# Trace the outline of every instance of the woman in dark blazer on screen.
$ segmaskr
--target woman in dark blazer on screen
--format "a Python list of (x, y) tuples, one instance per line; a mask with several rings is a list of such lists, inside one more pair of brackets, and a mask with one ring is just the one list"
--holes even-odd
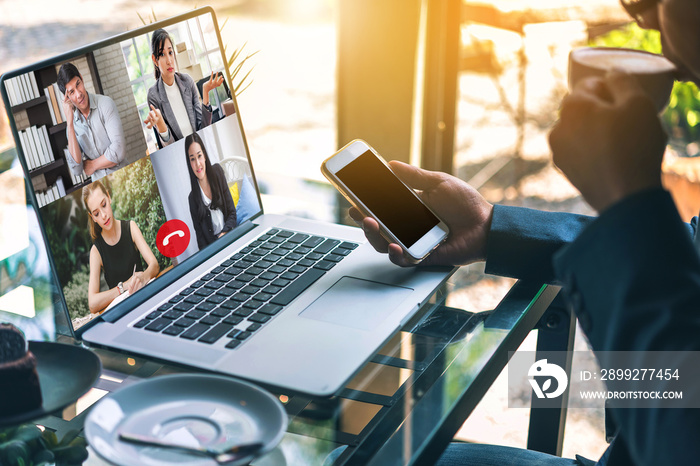
[(197, 240), (198, 248), (203, 248), (235, 227), (237, 222), (236, 210), (223, 169), (218, 163), (211, 164), (202, 140), (196, 132), (185, 138), (185, 150), (191, 184), (191, 191), (188, 197), (189, 205)]

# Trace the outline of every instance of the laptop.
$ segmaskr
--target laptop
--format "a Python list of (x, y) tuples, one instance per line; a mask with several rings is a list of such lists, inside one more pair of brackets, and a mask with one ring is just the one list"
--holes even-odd
[[(37, 211), (53, 274), (60, 286), (63, 309), (72, 335), (92, 347), (100, 347), (245, 379), (276, 389), (315, 396), (333, 396), (420, 309), (455, 270), (448, 268), (399, 268), (372, 249), (359, 228), (264, 213), (254, 171), (233, 89), (214, 11), (205, 7), (113, 37), (2, 75), (0, 86), (32, 201)], [(203, 96), (207, 76), (219, 71), (226, 80)], [(151, 46), (160, 41), (157, 61), (152, 60)], [(155, 64), (162, 76), (156, 80)]]

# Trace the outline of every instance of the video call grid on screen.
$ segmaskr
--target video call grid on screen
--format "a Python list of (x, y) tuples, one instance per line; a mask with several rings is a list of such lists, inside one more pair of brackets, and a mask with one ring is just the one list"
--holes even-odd
[[(192, 185), (185, 137), (163, 143), (154, 129), (149, 129), (144, 122), (149, 113), (148, 90), (157, 84), (151, 52), (151, 41), (155, 26), (138, 32), (123, 35), (98, 45), (85, 48), (8, 75), (4, 80), (5, 100), (11, 110), (11, 124), (17, 131), (17, 145), (30, 179), (56, 273), (75, 329), (126, 297), (126, 292), (105, 306), (91, 308), (88, 298), (88, 286), (92, 267), (90, 258), (95, 242), (90, 234), (89, 215), (82, 197), (83, 190), (108, 191), (114, 222), (123, 220), (137, 228), (158, 264), (153, 280), (199, 251), (198, 231), (206, 229), (192, 217), (190, 197)], [(193, 128), (211, 165), (210, 176), (219, 181), (219, 199), (227, 197), (233, 202), (236, 226), (259, 213), (261, 208), (239, 118), (231, 104), (227, 78), (222, 85), (210, 91), (211, 123)], [(208, 9), (201, 9), (187, 19), (160, 23), (171, 38), (178, 72), (189, 77), (197, 86), (197, 97), (201, 106), (203, 83), (215, 72), (228, 76), (215, 22)], [(90, 114), (99, 117), (89, 123), (98, 128), (93, 134), (75, 134), (84, 160), (89, 152), (100, 153), (98, 140), (103, 139), (114, 162), (114, 141), (122, 142), (120, 162), (112, 169), (96, 170), (90, 177), (80, 165), (70, 160), (69, 132), (63, 96), (57, 82), (60, 68), (67, 63), (74, 65), (90, 101)], [(176, 228), (169, 237), (171, 250), (164, 248), (157, 232), (163, 224), (174, 220), (184, 223), (190, 240), (173, 254), (172, 243), (184, 241)], [(133, 246), (139, 256), (132, 270), (145, 272), (149, 265), (130, 230)], [(115, 288), (108, 285), (105, 270), (111, 264), (98, 262), (100, 293)], [(226, 232), (231, 230), (231, 209), (221, 208), (227, 214)]]

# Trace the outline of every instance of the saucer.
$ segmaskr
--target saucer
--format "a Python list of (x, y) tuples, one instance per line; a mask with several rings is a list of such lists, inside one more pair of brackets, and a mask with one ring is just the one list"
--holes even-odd
[(282, 404), (269, 393), (249, 383), (221, 376), (198, 374), (180, 374), (159, 377), (132, 384), (105, 397), (92, 408), (85, 422), (85, 434), (89, 444), (101, 458), (118, 465), (129, 466), (136, 464), (147, 466), (186, 465), (191, 466), (218, 465), (214, 459), (198, 454), (175, 449), (137, 445), (119, 440), (121, 432), (149, 436), (193, 447), (201, 446), (219, 450), (238, 444), (258, 442), (262, 444), (261, 450), (228, 465), (248, 464), (255, 457), (270, 451), (280, 442), (286, 430), (288, 419)]
[(29, 341), (29, 350), (35, 355), (37, 362), (37, 369), (43, 400), (41, 407), (9, 417), (0, 418), (0, 426), (10, 426), (19, 424), (43, 417), (60, 410), (74, 402), (89, 390), (97, 380), (101, 372), (101, 363), (96, 354), (79, 346), (50, 342)]

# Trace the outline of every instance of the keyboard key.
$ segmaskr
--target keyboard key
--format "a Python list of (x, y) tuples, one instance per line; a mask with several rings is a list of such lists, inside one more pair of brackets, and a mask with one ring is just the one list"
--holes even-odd
[[(300, 274), (306, 271), (307, 267), (306, 267), (299, 265), (295, 265), (291, 267), (287, 273), (292, 272), (296, 274)], [(287, 277), (281, 276), (284, 278), (286, 278)]]
[(201, 323), (207, 325), (214, 325), (218, 323), (221, 319), (222, 318), (211, 315), (208, 315), (199, 321)]
[(347, 249), (339, 246), (331, 252), (334, 254), (340, 255), (342, 256), (346, 256), (351, 252), (353, 252), (349, 249)]
[(339, 247), (351, 250), (353, 250), (358, 247), (358, 244), (349, 242), (344, 242), (340, 244)]
[(276, 244), (272, 243), (273, 244), (268, 243), (264, 243), (260, 245), (260, 249), (269, 250), (276, 248)]
[(195, 303), (185, 302), (181, 302), (176, 305), (173, 309), (179, 311), (185, 312), (190, 310), (194, 307)]
[(258, 313), (260, 313), (270, 315), (275, 315), (280, 312), (283, 308), (282, 306), (273, 304), (266, 304), (259, 309), (258, 308)]
[(216, 292), (216, 295), (227, 297), (233, 296), (232, 295), (236, 292), (233, 289), (225, 287), (220, 289)]
[(237, 301), (230, 299), (229, 300), (221, 304), (221, 307), (230, 310), (228, 311), (238, 308), (241, 304), (242, 303)]
[(227, 343), (225, 347), (228, 349), (234, 349), (240, 345), (242, 341), (234, 339)]
[(205, 298), (204, 296), (198, 295), (195, 294), (187, 297), (184, 302), (187, 303), (197, 304), (204, 300)]
[(305, 246), (300, 246), (294, 249), (294, 253), (301, 254), (302, 256), (312, 252), (313, 249)]
[(275, 295), (267, 293), (260, 292), (255, 295), (253, 295), (252, 299), (257, 301), (264, 302), (268, 301)]
[(264, 272), (266, 270), (258, 266), (250, 266), (246, 271), (246, 273), (253, 275), (258, 275)]
[(164, 316), (162, 317), (173, 320), (178, 319), (182, 316), (182, 313), (177, 311), (171, 310), (169, 311), (162, 315)]
[(257, 278), (262, 279), (269, 281), (273, 280), (279, 276), (275, 273), (268, 271), (263, 273)]
[(325, 274), (325, 272), (316, 268), (312, 268), (303, 274), (289, 286), (274, 297), (271, 301), (271, 303), (285, 306), (295, 299), (295, 298), (316, 281)]
[(150, 321), (146, 319), (142, 319), (135, 324), (134, 323), (134, 327), (138, 328), (142, 328), (148, 324), (150, 323)]
[(268, 315), (262, 314), (258, 313), (249, 316), (247, 320), (256, 323), (265, 323), (267, 322), (272, 318)]
[(182, 318), (174, 322), (173, 325), (180, 326), (178, 327), (186, 328), (194, 324), (197, 320), (185, 317), (182, 317)]
[(325, 254), (329, 252), (337, 246), (340, 242), (341, 241), (330, 239), (325, 240), (320, 246), (318, 246), (315, 250), (316, 253)]
[(227, 300), (227, 296), (223, 295), (219, 295), (218, 293), (206, 299), (208, 303), (216, 304), (220, 304)]
[(285, 259), (293, 261), (296, 261), (302, 259), (304, 256), (301, 254), (294, 252), (292, 252), (285, 257)]
[(201, 323), (197, 323), (183, 332), (179, 337), (191, 340), (198, 339), (202, 334), (210, 329), (210, 327)]
[(215, 289), (207, 288), (205, 284), (205, 287), (200, 288), (194, 293), (197, 295), (207, 297), (212, 294), (216, 291)]
[(186, 317), (197, 320), (205, 316), (206, 312), (201, 311), (197, 310), (193, 310), (186, 314), (185, 318)]
[(294, 263), (294, 262), (295, 261), (284, 258), (286, 259), (280, 259), (282, 260), (278, 261), (278, 264), (285, 267), (289, 267), (295, 264)]
[(261, 257), (262, 256), (266, 255), (268, 252), (268, 250), (260, 248), (258, 248), (250, 252), (250, 255), (257, 256)]
[(270, 282), (270, 280), (268, 280), (261, 278), (257, 278), (251, 282), (250, 281), (250, 285), (260, 288), (267, 286)]
[(207, 282), (213, 279), (216, 275), (217, 274), (209, 273), (205, 275), (200, 279), (202, 280), (206, 282)]
[(243, 321), (243, 317), (232, 315), (228, 317), (226, 317), (223, 321), (223, 322), (228, 324), (235, 325)]
[(244, 308), (240, 308), (234, 311), (232, 315), (235, 315), (243, 317), (247, 317), (253, 313), (253, 310)]
[(263, 260), (267, 262), (270, 262), (274, 263), (282, 259), (283, 257), (283, 255), (277, 254), (269, 254), (262, 259)]
[(319, 269), (324, 271), (328, 271), (329, 270), (336, 265), (336, 264), (337, 263), (324, 260), (319, 262), (314, 266), (315, 269)]
[(247, 272), (241, 274), (236, 277), (235, 281), (246, 283), (247, 283), (255, 279), (255, 275), (249, 274)]
[(323, 237), (316, 236), (312, 236), (302, 243), (303, 246), (307, 247), (314, 248), (320, 244), (324, 241)]
[(250, 294), (254, 294), (255, 293), (246, 294), (242, 292), (239, 292), (231, 297), (228, 302), (234, 301), (240, 303), (247, 301), (250, 297)]
[(220, 265), (227, 268), (234, 264), (236, 262), (233, 260), (229, 259), (225, 261)]
[(238, 329), (234, 329), (226, 336), (229, 338), (234, 338), (242, 331)]
[(226, 270), (226, 267), (220, 266), (218, 266), (211, 270), (211, 273), (215, 274), (219, 274), (225, 270)]
[(285, 241), (285, 239), (277, 236), (276, 236), (269, 239), (268, 242), (275, 244), (279, 244)]
[(292, 271), (287, 271), (280, 276), (280, 278), (288, 280), (291, 280), (289, 281), (296, 279), (299, 275), (298, 273), (290, 272)]
[(233, 275), (229, 274), (225, 272), (215, 277), (214, 281), (222, 284), (222, 286), (224, 285), (235, 278), (235, 275)]
[(179, 302), (184, 299), (184, 296), (180, 295), (177, 295), (173, 297), (169, 300), (169, 302), (174, 304)]
[(257, 262), (256, 262), (255, 266), (259, 267), (265, 270), (274, 265), (274, 263), (266, 260), (264, 259), (262, 259)]
[(276, 274), (283, 273), (286, 269), (287, 268), (280, 265), (275, 265), (269, 268), (270, 273), (271, 272)]
[(232, 325), (224, 323), (220, 323), (214, 327), (208, 332), (201, 337), (198, 341), (204, 342), (205, 343), (212, 344), (217, 341), (223, 336), (230, 331), (233, 327)]
[(171, 325), (162, 332), (162, 333), (167, 335), (176, 336), (183, 332), (185, 328), (173, 325)]
[(308, 237), (309, 239), (309, 235), (300, 233), (297, 233), (290, 237), (289, 237), (287, 241), (293, 243), (300, 243), (304, 242)]
[(247, 332), (254, 332), (261, 328), (263, 326), (259, 323), (251, 323), (246, 329)]
[(306, 255), (306, 259), (308, 259), (312, 261), (316, 261), (321, 259), (323, 256), (323, 254), (322, 254), (314, 252)]
[(213, 310), (210, 315), (216, 316), (219, 317), (224, 317), (228, 316), (231, 311), (228, 309), (221, 307), (218, 308)]
[(171, 321), (170, 319), (162, 318), (158, 318), (146, 326), (145, 329), (150, 331), (159, 332), (164, 329), (169, 325), (170, 325)]
[(193, 293), (196, 289), (197, 288), (189, 287), (180, 292), (180, 295), (185, 296), (187, 296)]
[(197, 280), (190, 286), (193, 288), (198, 288), (202, 286), (206, 283), (204, 280)]
[(243, 272), (245, 270), (239, 266), (235, 265), (237, 266), (232, 266), (227, 269), (226, 273), (234, 276), (239, 274)]
[(225, 285), (227, 286), (225, 287), (230, 288), (236, 290), (241, 288), (245, 286), (245, 282), (238, 281), (234, 280)]
[(278, 236), (285, 238), (291, 237), (293, 234), (293, 232), (286, 230), (281, 230), (275, 235)]
[(295, 267), (299, 266), (308, 267), (312, 266), (316, 263), (314, 262), (316, 261), (306, 258), (297, 262), (297, 264)]
[(277, 293), (283, 289), (283, 288), (278, 286), (272, 285), (268, 285), (268, 286), (262, 289), (261, 291), (265, 293), (273, 295)]
[(161, 314), (161, 312), (159, 311), (153, 311), (146, 316), (146, 319), (151, 320), (158, 318)]
[(222, 287), (225, 283), (215, 280), (213, 280), (203, 286), (206, 288), (213, 290), (216, 290)]
[(216, 306), (216, 304), (208, 302), (204, 302), (199, 305), (195, 308), (196, 311), (200, 311), (207, 312), (213, 310)]
[(329, 254), (323, 259), (325, 260), (333, 262), (340, 262), (344, 257), (344, 256), (333, 254)]
[(237, 261), (241, 259), (245, 256), (245, 253), (241, 252), (237, 253), (232, 256), (231, 255), (231, 260)]
[(240, 293), (251, 295), (255, 294), (258, 292), (259, 288), (251, 285), (249, 285), (240, 290)]
[(277, 286), (281, 288), (283, 288), (289, 285), (290, 281), (282, 278), (279, 278), (271, 282), (271, 285)]
[(166, 303), (157, 308), (160, 311), (167, 311), (173, 307), (173, 304), (169, 303)]
[(287, 252), (296, 248), (297, 246), (297, 244), (293, 243), (282, 243), (278, 248), (276, 251), (280, 251), (281, 254), (283, 250), (287, 250)]
[(259, 308), (263, 303), (259, 301), (253, 299), (243, 304), (243, 307), (248, 309), (252, 309), (254, 310)]
[(245, 331), (241, 332), (239, 332), (235, 337), (235, 339), (240, 340), (244, 340), (248, 338), (252, 335), (252, 333)]

